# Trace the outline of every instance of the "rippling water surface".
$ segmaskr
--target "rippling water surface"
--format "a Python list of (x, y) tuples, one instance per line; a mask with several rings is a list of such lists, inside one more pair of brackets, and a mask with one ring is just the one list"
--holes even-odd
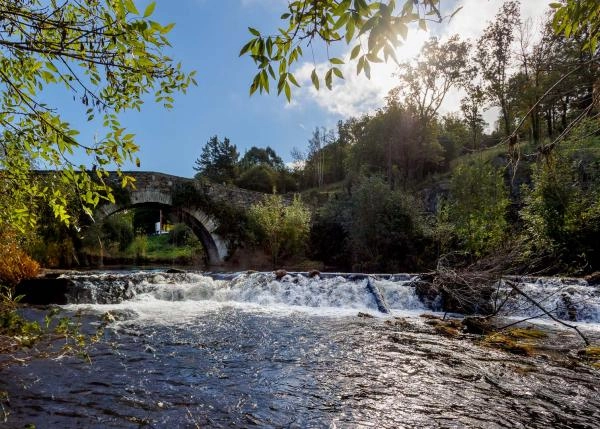
[[(358, 318), (358, 310), (375, 314), (378, 306), (365, 288), (366, 280), (349, 280), (339, 277), (319, 281), (293, 275), (278, 282), (264, 273), (220, 281), (199, 275), (161, 275), (141, 273), (130, 275), (83, 276), (77, 279), (68, 313), (82, 312), (84, 322), (91, 330), (108, 310), (117, 320), (110, 324), (103, 341), (91, 349), (92, 364), (73, 358), (34, 361), (25, 366), (13, 366), (0, 372), (0, 389), (9, 391), (7, 427), (21, 427), (31, 422), (39, 428), (98, 427), (349, 427), (397, 428), (402, 427), (565, 427), (600, 428), (600, 381), (598, 370), (580, 366), (558, 365), (543, 357), (518, 357), (474, 345), (470, 339), (448, 339), (433, 333), (417, 316), (425, 310), (405, 277), (377, 282), (392, 315), (384, 317)], [(595, 324), (583, 325), (593, 335), (598, 332)], [(574, 341), (565, 331), (563, 341)]]

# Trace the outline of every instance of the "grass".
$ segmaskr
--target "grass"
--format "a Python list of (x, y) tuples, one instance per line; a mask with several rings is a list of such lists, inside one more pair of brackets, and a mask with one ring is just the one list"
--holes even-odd
[(161, 235), (148, 236), (146, 253), (144, 257), (151, 259), (159, 259), (164, 260), (182, 258), (191, 258), (203, 254), (203, 250), (200, 243), (192, 245), (176, 246), (170, 243), (169, 242), (169, 237), (167, 234)]
[[(119, 251), (116, 244), (105, 249), (104, 258), (110, 260), (119, 260), (119, 263), (171, 263), (188, 264), (203, 260), (205, 255), (204, 250), (200, 242), (194, 238), (184, 245), (178, 246), (170, 243), (168, 234), (163, 235), (137, 236), (124, 251)], [(88, 249), (88, 254), (98, 256), (98, 253)]]

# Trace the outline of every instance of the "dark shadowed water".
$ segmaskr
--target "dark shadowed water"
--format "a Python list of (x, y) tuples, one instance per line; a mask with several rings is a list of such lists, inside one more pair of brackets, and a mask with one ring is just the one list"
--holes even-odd
[[(81, 311), (90, 328), (99, 323), (100, 315), (108, 311), (118, 319), (109, 325), (104, 340), (91, 349), (92, 364), (76, 358), (31, 361), (27, 366), (12, 366), (0, 372), (0, 390), (7, 390), (11, 401), (2, 405), (9, 414), (4, 427), (21, 427), (32, 422), (37, 428), (208, 427), (359, 427), (388, 428), (417, 427), (600, 428), (600, 371), (586, 367), (555, 364), (545, 357), (519, 357), (474, 345), (471, 340), (449, 339), (437, 335), (416, 316), (426, 310), (405, 280), (377, 283), (393, 313), (389, 317), (357, 318), (358, 310), (376, 314), (376, 307), (363, 282), (340, 279), (310, 280), (298, 276), (278, 282), (264, 274), (218, 282), (204, 276), (88, 276), (78, 280), (81, 288), (67, 312)], [(595, 335), (598, 326), (590, 323), (583, 328)], [(564, 342), (574, 341), (570, 333), (564, 332)]]

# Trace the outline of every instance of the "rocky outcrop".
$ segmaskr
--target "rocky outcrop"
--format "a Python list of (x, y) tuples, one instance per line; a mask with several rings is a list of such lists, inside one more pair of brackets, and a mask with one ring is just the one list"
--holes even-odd
[(54, 304), (63, 305), (68, 303), (68, 297), (73, 291), (73, 284), (69, 279), (57, 277), (53, 275), (26, 280), (17, 285), (16, 290), (16, 296), (23, 295), (22, 303), (34, 305), (45, 305)]

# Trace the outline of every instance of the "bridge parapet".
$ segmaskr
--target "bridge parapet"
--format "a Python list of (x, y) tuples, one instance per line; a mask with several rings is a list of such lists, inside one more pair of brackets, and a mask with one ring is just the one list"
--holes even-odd
[[(232, 185), (227, 185), (187, 178), (180, 177), (158, 172), (146, 172), (128, 171), (123, 173), (134, 178), (135, 178), (135, 190), (130, 190), (130, 194), (159, 191), (164, 194), (173, 196), (181, 186), (186, 184), (194, 186), (198, 191), (202, 191), (211, 199), (215, 201), (224, 202), (238, 208), (248, 209), (251, 205), (263, 200), (265, 195), (264, 193), (242, 189)], [(117, 183), (119, 179), (116, 173), (111, 172), (110, 179)], [(284, 202), (291, 202), (290, 196), (284, 196)]]

